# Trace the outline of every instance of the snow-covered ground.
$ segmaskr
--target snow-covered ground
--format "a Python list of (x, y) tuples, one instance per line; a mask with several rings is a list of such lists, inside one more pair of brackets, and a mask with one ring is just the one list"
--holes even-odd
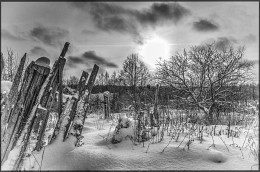
[(11, 88), (12, 84), (12, 82), (10, 81), (1, 81), (1, 93), (2, 93), (6, 92), (4, 93), (8, 94)]
[[(104, 139), (107, 135), (113, 121), (104, 121), (103, 129), (97, 129), (96, 125), (97, 119), (96, 114), (91, 114), (86, 120), (83, 131), (84, 140), (83, 138), (84, 145), (80, 147), (74, 147), (75, 137), (71, 135), (65, 142), (61, 142), (62, 138), (60, 133), (59, 137), (54, 142), (38, 153), (34, 153), (26, 163), (24, 169), (31, 170), (38, 170), (41, 163), (41, 170), (248, 170), (252, 169), (255, 170), (259, 168), (258, 163), (250, 152), (249, 148), (244, 148), (240, 149), (234, 146), (229, 145), (233, 143), (232, 138), (233, 137), (227, 138), (226, 134), (221, 136), (228, 148), (228, 150), (218, 135), (214, 137), (215, 147), (210, 147), (212, 144), (212, 137), (205, 135), (202, 144), (196, 137), (189, 150), (187, 148), (183, 149), (188, 140), (187, 137), (180, 146), (180, 144), (184, 137), (183, 133), (176, 143), (175, 138), (163, 152), (162, 151), (169, 142), (171, 138), (170, 136), (164, 135), (164, 139), (158, 143), (151, 144), (147, 154), (146, 152), (149, 141), (145, 142), (143, 148), (143, 143), (133, 145), (132, 141), (128, 138), (117, 144), (111, 144)], [(242, 132), (239, 138), (233, 138), (235, 143), (240, 146), (242, 146), (247, 133)], [(258, 137), (251, 131), (249, 134), (253, 136), (255, 142), (258, 143)], [(2, 166), (2, 170), (8, 169), (8, 161)], [(115, 124), (112, 128), (111, 133), (115, 130)], [(43, 161), (42, 158), (42, 154), (44, 150)]]

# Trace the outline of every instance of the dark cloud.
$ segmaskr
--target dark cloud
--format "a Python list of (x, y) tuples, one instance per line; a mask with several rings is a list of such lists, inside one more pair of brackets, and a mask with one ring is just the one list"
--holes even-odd
[(118, 66), (114, 63), (108, 61), (104, 58), (97, 55), (96, 55), (95, 51), (87, 51), (89, 52), (85, 52), (82, 56), (83, 57), (87, 60), (90, 60), (97, 64), (100, 64), (106, 66), (106, 67), (117, 68)]
[(217, 49), (221, 49), (226, 48), (238, 42), (237, 41), (237, 40), (231, 37), (218, 37), (216, 41), (215, 40), (216, 45), (215, 43)]
[(39, 25), (31, 30), (29, 34), (32, 38), (42, 42), (47, 45), (52, 46), (57, 46), (55, 47), (62, 45), (66, 41), (61, 41), (68, 36), (69, 32), (69, 31), (66, 30), (58, 27), (49, 27), (41, 26)]
[(179, 4), (177, 3), (154, 3), (149, 9), (141, 11), (136, 11), (133, 13), (139, 22), (143, 25), (150, 25), (154, 26), (166, 21), (172, 22), (176, 24), (178, 22), (183, 18), (191, 13), (190, 12), (190, 11)]
[(72, 66), (76, 64), (84, 63), (84, 59), (80, 57), (76, 56), (69, 56), (68, 59), (68, 65), (71, 66)]
[(18, 35), (13, 34), (8, 31), (4, 29), (1, 29), (1, 38), (2, 38), (15, 41), (23, 41), (26, 39)]
[(144, 38), (140, 31), (140, 27), (155, 27), (163, 23), (168, 22), (176, 24), (178, 22), (183, 18), (190, 13), (190, 11), (177, 3), (154, 3), (150, 8), (142, 10), (127, 9), (110, 3), (90, 2), (84, 3), (86, 2), (73, 2), (72, 5), (77, 8), (89, 13), (92, 17), (96, 27), (100, 29), (108, 32), (113, 31), (130, 34), (135, 42), (139, 44), (143, 44)]
[(228, 47), (238, 43), (238, 41), (232, 37), (219, 37), (217, 38), (213, 39), (215, 38), (208, 39), (202, 42), (201, 45), (207, 44), (211, 44), (214, 43), (216, 48), (220, 50), (222, 50), (224, 48), (228, 48)]
[(193, 28), (198, 31), (204, 32), (211, 31), (215, 31), (219, 29), (219, 26), (213, 22), (205, 19), (202, 19), (193, 23)]
[(246, 36), (245, 36), (243, 40), (248, 43), (252, 43), (256, 42), (256, 38), (257, 39), (255, 35), (251, 34), (250, 34)]
[(44, 48), (37, 46), (36, 46), (30, 50), (30, 54), (44, 56), (49, 56), (49, 54)]
[(69, 56), (68, 59), (68, 63), (67, 61), (68, 66), (72, 67), (76, 67), (78, 63), (79, 64), (90, 64), (90, 63), (94, 65), (94, 64), (101, 65), (105, 67), (113, 68), (117, 68), (118, 67), (117, 64), (108, 61), (103, 57), (99, 56), (94, 52), (96, 51), (88, 51), (79, 56)]

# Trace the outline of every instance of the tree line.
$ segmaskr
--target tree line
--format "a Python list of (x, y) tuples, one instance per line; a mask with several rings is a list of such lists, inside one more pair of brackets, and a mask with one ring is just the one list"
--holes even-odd
[[(136, 106), (141, 103), (145, 102), (147, 97), (152, 100), (156, 84), (161, 86), (159, 93), (159, 101), (163, 101), (176, 100), (178, 105), (189, 107), (196, 108), (204, 112), (211, 122), (212, 120), (212, 114), (221, 108), (226, 107), (235, 107), (234, 102), (244, 102), (247, 104), (249, 100), (258, 100), (259, 96), (259, 84), (250, 83), (252, 74), (250, 73), (253, 66), (253, 63), (244, 59), (245, 47), (237, 47), (229, 46), (219, 49), (214, 42), (212, 44), (208, 44), (190, 47), (188, 50), (184, 49), (183, 52), (179, 52), (166, 60), (160, 60), (157, 65), (156, 73), (151, 73), (138, 54), (130, 54), (124, 61), (122, 67), (118, 72), (114, 71), (111, 76), (106, 72), (99, 74), (97, 78), (93, 89), (93, 93), (108, 91), (111, 92), (118, 92), (122, 95), (122, 99), (128, 97), (130, 103)], [(63, 80), (64, 85), (74, 88), (78, 83), (79, 79), (73, 75), (68, 78)], [(8, 62), (10, 67), (6, 71), (11, 69), (12, 63)], [(9, 79), (13, 75), (8, 72)], [(165, 93), (163, 97), (163, 89)]]

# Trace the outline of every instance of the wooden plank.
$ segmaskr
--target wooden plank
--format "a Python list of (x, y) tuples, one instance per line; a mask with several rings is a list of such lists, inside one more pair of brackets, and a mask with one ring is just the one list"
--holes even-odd
[[(48, 82), (40, 102), (40, 107), (42, 107), (48, 110), (44, 111), (43, 112), (41, 108), (40, 108), (35, 111), (38, 115), (38, 116), (35, 121), (33, 128), (37, 128), (37, 131), (32, 131), (31, 134), (35, 133), (37, 137), (37, 142), (33, 148), (32, 146), (33, 151), (35, 149), (39, 151), (42, 149), (45, 135), (46, 128), (50, 113), (55, 100), (56, 91), (57, 91), (59, 86), (59, 113), (63, 112), (62, 111), (62, 74), (66, 61), (64, 57), (67, 51), (69, 46), (69, 42), (66, 42), (59, 57), (55, 62), (52, 68)], [(34, 135), (31, 136), (34, 137)], [(59, 85), (60, 82), (60, 87)]]
[[(38, 117), (43, 119), (39, 121), (40, 120), (36, 121), (39, 123), (35, 123), (37, 129), (38, 128), (39, 128), (37, 132), (37, 141), (35, 149), (38, 151), (39, 151), (42, 149), (43, 145), (43, 141), (45, 130), (51, 109), (55, 100), (55, 95), (58, 88), (59, 79), (58, 75), (60, 70), (63, 70), (66, 60), (67, 59), (61, 58), (59, 58), (55, 63), (53, 67), (52, 72), (50, 76), (50, 79), (48, 83), (42, 98), (40, 105), (48, 110), (46, 110), (46, 112), (40, 111), (39, 113), (37, 109)], [(37, 127), (40, 123), (41, 121), (42, 125), (38, 127)]]
[[(38, 127), (40, 132), (45, 133), (41, 131), (45, 131), (47, 122), (46, 119), (48, 120), (49, 116), (49, 111), (45, 108), (40, 105), (51, 108), (52, 104), (55, 99), (54, 97), (56, 93), (57, 78), (57, 68), (60, 73), (62, 71), (65, 64), (66, 59), (63, 58), (68, 48), (69, 43), (66, 43), (63, 49), (59, 59), (52, 71), (51, 76), (49, 76), (46, 82), (45, 81), (44, 86), (39, 88), (41, 88), (41, 93), (42, 94), (37, 97), (39, 99), (34, 108), (36, 112), (38, 112), (43, 118), (42, 123), (43, 124)], [(14, 166), (14, 170), (18, 170), (22, 163), (25, 155), (25, 153), (28, 148), (28, 146), (33, 126), (34, 118), (37, 113), (32, 112), (31, 114), (30, 112), (30, 121), (27, 121), (26, 128), (24, 129), (28, 131), (23, 131), (23, 134), (19, 140), (24, 142), (20, 151), (19, 157), (15, 162)], [(38, 138), (38, 140), (42, 141), (44, 134), (41, 134)], [(42, 114), (46, 114), (47, 115), (42, 115)], [(42, 96), (45, 95), (44, 97)]]
[(2, 80), (2, 72), (4, 68), (5, 64), (4, 66), (5, 63), (4, 62), (3, 53), (1, 53), (1, 73), (0, 77)]
[[(94, 85), (95, 81), (99, 68), (99, 66), (95, 64), (93, 68), (89, 79), (87, 85), (85, 89), (87, 90), (85, 90), (86, 94), (84, 104), (84, 114), (82, 124), (84, 127), (84, 124), (86, 117), (89, 105), (88, 106), (89, 100), (89, 99), (92, 89)], [(81, 136), (82, 129), (80, 130), (80, 134)]]
[(3, 132), (3, 136), (1, 142), (1, 161), (2, 163), (5, 158), (6, 151), (10, 141), (12, 134), (13, 136), (14, 129), (17, 123), (19, 117), (19, 113), (21, 109), (22, 110), (23, 106), (22, 104), (24, 100), (26, 93), (28, 87), (32, 77), (32, 67), (34, 64), (34, 62), (31, 62), (27, 68), (25, 72), (25, 74), (21, 88), (21, 89), (18, 95), (18, 100), (15, 105), (13, 110), (9, 116), (7, 120), (8, 125), (5, 127), (5, 131)]
[(22, 76), (23, 71), (26, 59), (26, 52), (23, 57), (22, 57), (18, 68), (12, 85), (8, 96), (10, 106), (12, 109), (12, 107), (16, 101), (17, 100), (18, 92), (19, 94), (18, 90), (18, 86), (19, 87)]
[[(21, 79), (24, 66), (26, 59), (26, 53), (25, 53), (21, 60), (15, 76), (14, 79), (14, 80), (9, 93), (8, 96), (8, 103), (5, 105), (8, 105), (4, 108), (6, 108), (6, 110), (4, 114), (1, 119), (2, 124), (7, 124), (7, 121), (16, 101), (17, 101), (19, 90), (18, 92), (18, 88), (20, 84)], [(1, 133), (1, 137), (3, 137), (2, 132)]]
[(78, 97), (73, 97), (75, 100), (73, 104), (70, 112), (68, 124), (65, 126), (65, 130), (63, 140), (64, 142), (66, 138), (67, 138), (70, 131), (71, 125), (72, 127), (72, 122), (73, 122), (75, 117), (78, 103), (81, 98), (83, 94), (83, 91), (85, 86), (87, 74), (87, 72), (83, 71), (78, 85), (77, 92), (78, 95), (75, 95)]
[(109, 97), (107, 96), (110, 96), (104, 93), (104, 111), (105, 119), (108, 119), (110, 115), (109, 110)]
[(11, 115), (8, 121), (8, 125), (5, 133), (4, 134), (2, 143), (3, 147), (1, 147), (3, 154), (1, 154), (1, 162), (3, 162), (7, 157), (10, 151), (15, 144), (21, 133), (27, 121), (29, 115), (36, 100), (38, 94), (43, 83), (50, 71), (50, 69), (42, 66), (36, 65), (33, 61), (27, 68), (21, 89), (18, 95), (18, 98)]
[(73, 102), (74, 104), (74, 98), (73, 100), (72, 98), (68, 100), (65, 105), (64, 110), (60, 118), (59, 118), (52, 137), (51, 140), (51, 142), (59, 135), (60, 131), (65, 131), (65, 127), (64, 123), (67, 123), (66, 119), (67, 121), (69, 118), (70, 112), (72, 108)]
[(158, 98), (159, 86), (157, 83), (156, 88), (155, 96), (154, 109), (154, 116), (157, 122), (158, 125), (159, 123), (159, 119), (158, 106), (157, 108), (158, 104)]
[[(70, 134), (71, 134), (78, 138), (80, 135), (80, 131), (81, 131), (83, 127), (84, 111), (84, 105), (85, 97), (86, 97), (88, 93), (84, 92), (84, 89), (80, 91), (82, 92), (80, 93), (81, 97), (77, 105), (76, 114), (74, 118), (70, 132)], [(87, 82), (88, 75), (87, 71), (85, 78)]]

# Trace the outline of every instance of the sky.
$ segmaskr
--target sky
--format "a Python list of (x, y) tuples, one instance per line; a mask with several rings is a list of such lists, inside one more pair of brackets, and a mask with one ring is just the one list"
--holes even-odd
[(150, 70), (154, 71), (156, 67), (156, 63), (160, 58), (167, 59), (176, 53), (193, 46), (208, 43), (215, 41), (217, 45), (222, 46), (232, 45), (235, 46), (245, 46), (245, 51), (244, 58), (254, 62), (253, 75), (253, 82), (259, 83), (259, 2), (172, 2), (155, 1), (151, 2), (97, 2), (93, 3), (89, 2), (1, 2), (1, 52), (7, 55), (7, 48), (10, 48), (21, 57), (26, 52), (30, 60), (35, 60), (40, 57), (44, 56), (49, 58), (52, 65), (59, 55), (65, 42), (70, 42), (70, 47), (65, 57), (67, 60), (64, 70), (65, 77), (74, 76), (80, 77), (83, 70), (91, 72), (94, 64), (100, 65), (100, 72), (106, 72), (111, 73), (122, 69), (122, 65), (127, 56), (133, 53), (138, 53)]

